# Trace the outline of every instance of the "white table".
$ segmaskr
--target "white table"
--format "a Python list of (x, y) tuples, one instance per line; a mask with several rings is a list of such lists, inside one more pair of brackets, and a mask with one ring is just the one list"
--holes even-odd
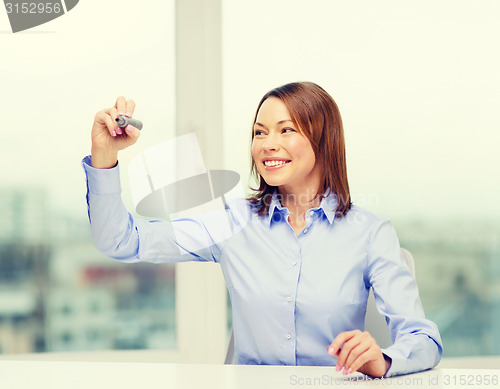
[(85, 389), (94, 388), (141, 389), (183, 389), (206, 388), (223, 389), (227, 388), (256, 389), (304, 388), (365, 387), (422, 388), (500, 388), (500, 370), (490, 369), (458, 369), (440, 368), (429, 371), (384, 379), (372, 380), (360, 374), (345, 376), (329, 367), (259, 366), (249, 366), (202, 364), (149, 363), (133, 362), (90, 362), (26, 360), (0, 360), (0, 387), (7, 389), (37, 388), (42, 389)]

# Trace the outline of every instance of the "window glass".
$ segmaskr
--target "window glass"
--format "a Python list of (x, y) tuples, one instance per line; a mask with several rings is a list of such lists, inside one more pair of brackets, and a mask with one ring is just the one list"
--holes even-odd
[(348, 174), (354, 203), (393, 221), (402, 245), (413, 253), (416, 266), (416, 277), (426, 315), (438, 324), (445, 347), (444, 356), (500, 354), (500, 300), (497, 293), (500, 283), (500, 208), (497, 204), (500, 191), (498, 146), (500, 142), (498, 101), (500, 56), (492, 47), (498, 46), (500, 7), (494, 2), (421, 1), (417, 3), (367, 0), (354, 2), (325, 0), (305, 3), (301, 1), (255, 1), (251, 2), (223, 1), (224, 103), (224, 156), (227, 168), (238, 170), (246, 183), (250, 165), (249, 143), (252, 120), (260, 98), (272, 88), (291, 81), (313, 81), (325, 88), (335, 99), (342, 114), (347, 147)]
[(143, 121), (144, 129), (137, 145), (119, 155), (123, 197), (126, 206), (134, 215), (127, 173), (128, 162), (138, 154), (175, 133), (174, 2), (161, 0), (145, 2), (114, 0), (91, 4), (81, 2), (63, 17), (24, 32), (12, 33), (1, 8), (0, 28), (2, 35), (0, 42), (0, 103), (2, 114), (2, 139), (0, 146), (0, 354), (52, 351), (151, 348), (171, 349), (176, 347), (175, 308), (175, 271), (173, 265), (125, 264), (106, 258), (95, 249), (90, 235), (85, 200), (86, 185), (81, 160), (91, 152), (90, 132), (93, 118), (97, 111), (112, 106), (119, 95), (134, 99), (138, 105), (134, 116)]

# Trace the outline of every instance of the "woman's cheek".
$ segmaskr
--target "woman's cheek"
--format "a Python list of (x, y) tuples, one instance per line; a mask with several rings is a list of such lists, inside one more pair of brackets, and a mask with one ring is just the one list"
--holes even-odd
[(259, 151), (258, 145), (255, 141), (254, 143), (253, 141), (252, 146), (251, 152), (254, 162), (257, 163)]

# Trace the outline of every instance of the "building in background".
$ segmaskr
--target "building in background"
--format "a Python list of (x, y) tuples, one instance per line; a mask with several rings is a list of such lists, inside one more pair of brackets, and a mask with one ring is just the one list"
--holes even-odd
[(155, 348), (175, 348), (175, 296), (174, 269), (173, 265), (123, 264), (106, 258), (97, 252), (91, 240), (87, 220), (83, 217), (77, 220), (60, 214), (50, 207), (46, 192), (38, 188), (11, 189), (3, 188), (0, 192), (1, 197), (0, 212), (2, 219), (0, 226), (0, 353), (24, 353), (50, 351)]
[(410, 250), (415, 258), (416, 278), (420, 288), (420, 294), (428, 317), (437, 323), (444, 343), (446, 356), (479, 355), (495, 355), (500, 353), (499, 319), (500, 315), (500, 247), (500, 223), (494, 222), (461, 220), (444, 222), (428, 221), (400, 222), (398, 230), (402, 246)]

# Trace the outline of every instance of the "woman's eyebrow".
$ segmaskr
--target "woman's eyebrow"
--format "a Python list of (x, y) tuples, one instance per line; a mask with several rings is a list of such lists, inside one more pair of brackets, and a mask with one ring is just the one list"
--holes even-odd
[[(282, 120), (278, 122), (277, 121), (277, 125), (284, 124), (282, 123), (288, 122), (292, 122), (293, 124), (293, 121), (289, 119), (284, 119), (286, 120)], [(267, 129), (268, 128), (264, 125), (258, 122), (254, 122), (256, 123), (253, 125), (257, 125), (259, 126)]]

